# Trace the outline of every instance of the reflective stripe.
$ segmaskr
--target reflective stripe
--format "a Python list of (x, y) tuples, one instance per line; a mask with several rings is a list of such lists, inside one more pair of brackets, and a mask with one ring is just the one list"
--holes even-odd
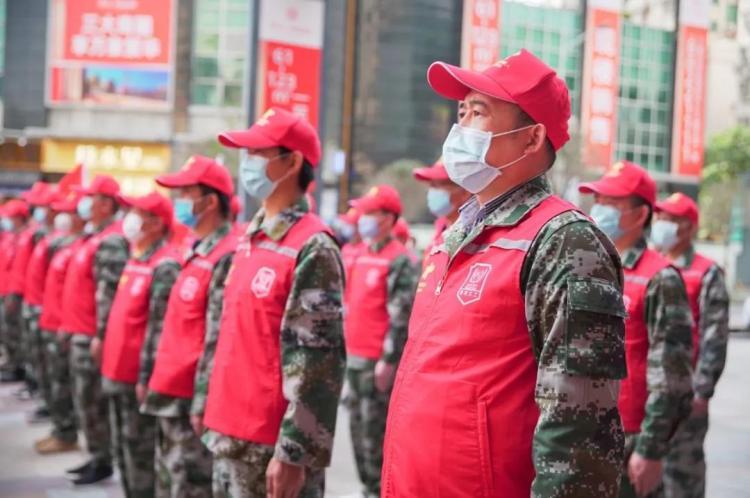
[(294, 259), (297, 259), (298, 251), (290, 247), (280, 245), (274, 242), (270, 241), (261, 241), (255, 246), (259, 249), (263, 249), (274, 252), (281, 255)]
[(627, 275), (626, 273), (625, 278), (625, 282), (630, 282), (637, 285), (647, 285), (650, 279), (647, 277), (636, 275)]
[(528, 240), (516, 240), (504, 238), (500, 238), (491, 244), (492, 247), (497, 247), (502, 249), (528, 251), (531, 245), (532, 241)]
[(130, 272), (139, 274), (144, 275), (151, 275), (153, 271), (151, 267), (140, 264), (127, 264), (123, 271), (124, 272)]
[(194, 265), (199, 268), (210, 271), (214, 269), (214, 264), (210, 261), (203, 259), (197, 259), (197, 258), (192, 261), (188, 264)]
[(391, 262), (389, 259), (379, 258), (371, 256), (359, 256), (357, 259), (357, 263), (360, 264), (365, 263), (363, 264), (368, 264), (380, 266), (389, 266)]

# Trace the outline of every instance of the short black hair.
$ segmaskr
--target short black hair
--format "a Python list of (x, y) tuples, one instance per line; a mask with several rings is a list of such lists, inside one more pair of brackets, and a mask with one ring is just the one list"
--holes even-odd
[[(298, 179), (298, 185), (300, 189), (303, 193), (306, 192), (309, 186), (315, 178), (315, 174), (314, 169), (311, 163), (303, 155), (303, 160), (302, 167), (299, 174)], [(280, 154), (287, 154), (294, 151), (284, 146), (279, 146)]]
[(225, 194), (221, 192), (216, 189), (203, 184), (198, 184), (202, 195), (216, 194), (219, 204), (220, 215), (225, 219), (229, 219), (231, 208), (230, 210), (231, 199)]
[(639, 208), (645, 205), (648, 207), (649, 211), (644, 228), (649, 229), (652, 223), (653, 213), (653, 208), (651, 204), (640, 196), (632, 196), (631, 199), (632, 199), (631, 206), (634, 208)]
[[(523, 127), (538, 124), (534, 119), (519, 107), (517, 119), (516, 126), (520, 128)], [(556, 152), (551, 142), (548, 137), (545, 137), (545, 153), (550, 159), (548, 166), (548, 168), (552, 166), (556, 161)]]

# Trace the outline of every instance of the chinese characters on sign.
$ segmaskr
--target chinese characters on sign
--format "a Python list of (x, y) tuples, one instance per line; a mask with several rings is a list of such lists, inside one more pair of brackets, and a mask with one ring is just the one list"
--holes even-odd
[(620, 21), (619, 5), (599, 5), (594, 0), (588, 8), (584, 70), (583, 107), (582, 112), (583, 148), (583, 156), (585, 165), (593, 167), (608, 167), (611, 161), (616, 137), (617, 101), (619, 81)]
[(500, 26), (501, 0), (465, 0), (464, 5), (462, 35), (462, 44), (461, 65), (466, 68), (477, 71), (482, 71), (499, 60), (500, 46)]
[(73, 59), (106, 59), (110, 61), (127, 60), (135, 60), (162, 61), (166, 53), (160, 39), (155, 36), (153, 15), (140, 14), (136, 15), (124, 14), (114, 15), (91, 12), (81, 14), (80, 31), (69, 37), (68, 55)]

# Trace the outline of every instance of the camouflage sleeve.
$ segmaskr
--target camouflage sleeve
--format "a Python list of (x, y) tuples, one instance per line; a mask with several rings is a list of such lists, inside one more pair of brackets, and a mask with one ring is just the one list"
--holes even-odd
[(667, 452), (670, 439), (678, 423), (689, 415), (692, 397), (692, 389), (691, 382), (692, 318), (684, 283), (678, 271), (673, 266), (663, 270), (651, 279), (647, 288), (646, 305), (646, 319), (648, 331), (649, 347), (647, 358), (647, 388), (649, 393), (645, 407), (645, 415), (635, 446), (635, 451), (644, 457), (651, 459), (661, 459)]
[(141, 350), (138, 382), (147, 386), (155, 363), (157, 349), (162, 330), (163, 323), (171, 290), (180, 272), (180, 264), (174, 260), (165, 260), (154, 269), (149, 301), (149, 313), (146, 328), (146, 336)]
[(297, 260), (292, 287), (281, 324), (281, 343), (283, 394), (289, 403), (283, 418), (274, 454), (275, 458), (285, 462), (315, 468), (323, 468), (330, 464), (338, 405), (345, 367), (345, 354), (343, 338), (342, 298), (344, 273), (339, 249), (335, 242), (324, 233), (312, 237), (301, 250)]
[(696, 395), (704, 399), (709, 399), (713, 396), (715, 386), (719, 379), (725, 366), (729, 333), (729, 298), (723, 272), (718, 266), (714, 264), (704, 277), (699, 298), (700, 316), (699, 323), (700, 337), (699, 354), (693, 380), (693, 385)]
[(533, 243), (526, 259), (524, 276), (526, 315), (538, 363), (535, 397), (540, 413), (533, 441), (533, 459), (536, 473), (531, 496), (549, 498), (591, 498), (614, 497), (618, 495), (623, 456), (624, 437), (617, 405), (620, 379), (625, 376), (623, 280), (621, 262), (614, 246), (599, 230), (577, 213), (566, 213), (551, 220)]
[(397, 364), (403, 351), (407, 339), (408, 325), (415, 293), (418, 276), (415, 265), (408, 256), (401, 256), (393, 261), (389, 270), (387, 278), (387, 308), (389, 319), (389, 328), (385, 337), (382, 360), (391, 364)]
[(202, 415), (205, 411), (208, 392), (208, 386), (213, 365), (214, 356), (219, 335), (220, 321), (223, 308), (223, 302), (225, 283), (232, 264), (232, 254), (227, 254), (219, 260), (215, 267), (209, 284), (206, 317), (206, 326), (203, 350), (197, 365), (193, 400), (191, 407), (191, 415)]
[(95, 255), (93, 272), (96, 285), (95, 297), (96, 305), (96, 328), (98, 338), (104, 338), (108, 317), (114, 299), (121, 274), (129, 258), (129, 246), (125, 238), (121, 236), (110, 236), (103, 240)]

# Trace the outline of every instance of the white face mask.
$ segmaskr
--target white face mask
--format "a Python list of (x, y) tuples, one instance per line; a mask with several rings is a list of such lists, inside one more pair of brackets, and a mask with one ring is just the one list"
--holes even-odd
[(493, 138), (511, 134), (533, 127), (533, 125), (495, 134), (489, 132), (454, 124), (443, 144), (443, 161), (449, 176), (452, 181), (471, 193), (476, 194), (483, 190), (502, 174), (502, 170), (516, 163), (526, 157), (526, 153), (510, 162), (498, 167), (490, 166), (486, 161), (486, 155), (489, 149)]
[(142, 228), (143, 224), (143, 218), (134, 212), (130, 212), (123, 218), (122, 229), (125, 237), (130, 243), (135, 243), (143, 238)]
[(54, 228), (56, 231), (60, 231), (64, 233), (69, 233), (72, 229), (73, 221), (71, 213), (60, 213), (55, 216), (54, 221)]
[(651, 228), (650, 238), (652, 243), (656, 249), (661, 252), (666, 252), (671, 250), (679, 241), (678, 235), (679, 225), (674, 222), (666, 220), (656, 220)]

